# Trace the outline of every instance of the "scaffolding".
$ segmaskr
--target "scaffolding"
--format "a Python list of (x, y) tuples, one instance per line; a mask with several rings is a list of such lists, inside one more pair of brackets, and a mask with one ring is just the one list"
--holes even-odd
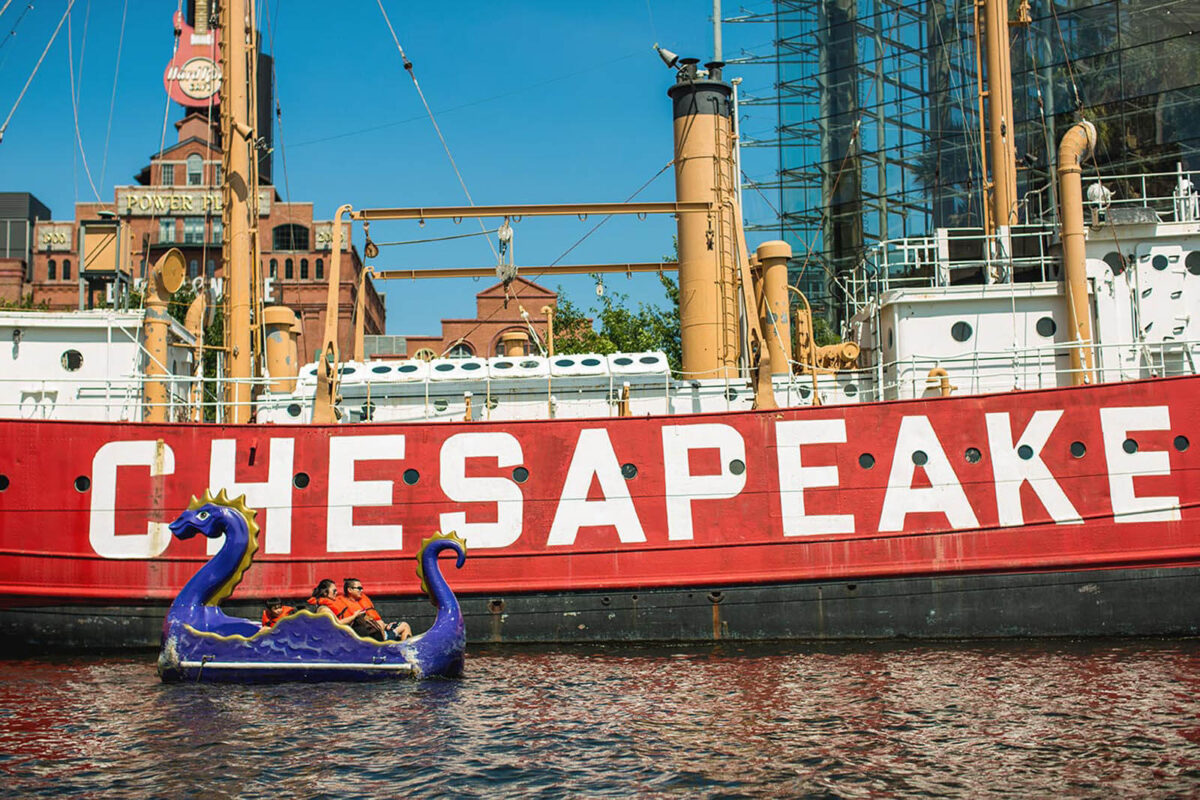
[[(769, 199), (771, 217), (749, 220), (748, 230), (767, 231), (791, 243), (795, 253), (789, 277), (830, 320), (840, 305), (841, 281), (880, 241), (932, 235), (936, 228), (969, 228), (984, 225), (985, 181), (981, 171), (980, 106), (975, 35), (976, 0), (775, 0), (766, 11), (742, 13), (726, 22), (760, 25), (773, 32), (770, 52), (747, 52), (735, 62), (773, 72), (772, 91), (742, 96), (748, 117), (742, 144), (778, 155), (773, 177), (747, 183), (747, 188)], [(1200, 54), (1188, 36), (1200, 23), (1200, 7), (1184, 0), (1032, 0), (1029, 25), (1012, 28), (1012, 50), (1020, 223), (1055, 223), (1053, 174), (1058, 137), (1080, 116), (1096, 123), (1101, 135), (1094, 166), (1099, 175), (1200, 168)]]

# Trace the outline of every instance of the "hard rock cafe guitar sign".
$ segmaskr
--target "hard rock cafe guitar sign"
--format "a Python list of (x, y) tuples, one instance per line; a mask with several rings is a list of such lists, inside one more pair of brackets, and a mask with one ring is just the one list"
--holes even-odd
[(207, 107), (218, 103), (222, 75), (219, 63), (218, 30), (209, 27), (207, 2), (196, 3), (195, 27), (189, 26), (180, 11), (175, 13), (174, 22), (178, 43), (175, 53), (164, 73), (164, 83), (170, 98), (187, 107)]

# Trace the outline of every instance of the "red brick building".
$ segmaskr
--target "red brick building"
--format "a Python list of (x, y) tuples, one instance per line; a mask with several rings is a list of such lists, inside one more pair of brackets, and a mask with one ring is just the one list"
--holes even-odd
[[(29, 249), (32, 263), (25, 268), (20, 296), (33, 295), (33, 303), (47, 302), (52, 309), (72, 309), (88, 304), (87, 273), (114, 270), (116, 262), (132, 265), (130, 279), (135, 287), (145, 278), (147, 267), (171, 246), (181, 248), (188, 266), (188, 277), (198, 284), (203, 280), (220, 291), (222, 272), (222, 161), (218, 133), (205, 112), (191, 110), (177, 124), (177, 142), (149, 158), (148, 164), (136, 175), (137, 184), (115, 187), (113, 203), (77, 203), (71, 220), (36, 220)], [(314, 219), (313, 202), (282, 202), (273, 185), (259, 186), (259, 245), (266, 303), (286, 305), (298, 314), (303, 329), (299, 343), (302, 362), (311, 359), (323, 339), (329, 273), (332, 221)], [(362, 266), (358, 252), (350, 243), (350, 224), (344, 224), (339, 291), (339, 349), (349, 354), (353, 336), (352, 319)], [(365, 333), (382, 334), (385, 328), (385, 303), (368, 276), (363, 284)], [(89, 244), (84, 232), (107, 226), (109, 242), (113, 224), (119, 222), (117, 247), (101, 250)]]
[[(518, 277), (511, 282), (506, 299), (503, 285), (498, 283), (476, 294), (477, 316), (472, 319), (442, 319), (440, 336), (404, 335), (404, 352), (393, 354), (402, 357), (489, 357), (502, 354), (502, 338), (505, 334), (522, 333), (527, 337), (524, 346), (527, 353), (539, 352), (538, 346), (532, 340), (531, 326), (544, 347), (547, 333), (547, 315), (542, 308), (556, 308), (557, 294), (531, 281)], [(382, 348), (376, 348), (379, 357), (387, 357), (388, 353)]]

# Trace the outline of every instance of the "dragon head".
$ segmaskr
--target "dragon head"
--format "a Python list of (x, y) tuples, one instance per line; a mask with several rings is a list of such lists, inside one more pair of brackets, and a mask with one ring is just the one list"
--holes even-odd
[(206, 604), (215, 605), (230, 595), (251, 563), (258, 546), (259, 527), (255, 521), (257, 511), (246, 506), (244, 495), (231, 499), (223, 488), (215, 496), (207, 489), (201, 498), (193, 497), (188, 507), (169, 527), (175, 537), (182, 540), (188, 539), (199, 533), (213, 539), (225, 536), (226, 540), (223, 550), (232, 546), (234, 550), (230, 554), (236, 560), (229, 565), (230, 571), (223, 581), (211, 595), (205, 598)]
[(188, 508), (174, 521), (168, 526), (175, 537), (182, 540), (188, 539), (198, 533), (210, 538), (217, 538), (223, 535), (231, 517), (229, 515), (236, 513), (232, 508), (212, 503), (206, 503), (196, 508)]

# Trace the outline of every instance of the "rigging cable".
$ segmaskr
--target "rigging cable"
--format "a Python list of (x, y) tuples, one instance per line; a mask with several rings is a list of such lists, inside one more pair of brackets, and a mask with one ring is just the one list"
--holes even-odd
[[(26, 5), (21, 14), (17, 19), (12, 28), (2, 41), (0, 41), (0, 50), (4, 47), (11, 38), (15, 35), (17, 28), (28, 12), (34, 8), (33, 3), (31, 2)], [(9, 0), (5, 4), (4, 9), (0, 9), (0, 14), (8, 8)]]
[[(68, 65), (75, 137), (86, 176), (97, 202), (103, 202), (90, 171), (83, 144), (79, 126), (78, 103), (73, 55), (73, 48), (72, 33), (70, 17), (68, 16), (67, 24), (68, 30)], [(88, 14), (85, 14), (85, 27), (83, 32), (80, 65), (80, 81), (78, 85), (81, 90), (83, 56), (85, 52)], [(90, 0), (87, 6), (90, 13)]]
[(112, 124), (115, 111), (115, 99), (117, 91), (119, 71), (123, 48), (123, 40), (125, 31), (128, 5), (128, 0), (124, 0), (116, 59), (114, 70), (113, 87), (110, 102), (110, 107), (106, 131), (102, 165), (100, 176), (100, 182), (103, 186), (106, 171)]
[[(404, 69), (410, 76), (423, 105), (435, 130), (470, 205), (474, 208), (475, 204), (466, 185), (431, 109), (421, 89), (411, 62), (405, 54), (392, 25), (381, 0), (376, 0), (401, 57)], [(495, 257), (499, 260), (499, 255), (495, 245), (488, 238), (488, 243)], [(478, 219), (482, 231), (486, 227), (482, 219)]]
[(4, 133), (23, 98), (32, 82), (44, 59), (57, 36), (63, 24), (67, 19), (76, 0), (69, 0), (68, 6), (20, 93), (8, 115), (0, 127), (0, 143), (2, 143)]

